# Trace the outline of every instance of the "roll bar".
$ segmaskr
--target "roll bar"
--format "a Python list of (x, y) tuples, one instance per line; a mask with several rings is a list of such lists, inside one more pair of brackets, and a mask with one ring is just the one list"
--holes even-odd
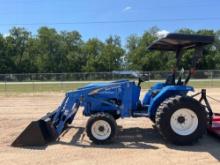
[[(195, 51), (192, 58), (191, 69), (190, 67), (189, 72), (187, 77), (185, 80), (184, 84), (186, 85), (189, 81), (196, 68), (197, 63), (200, 58), (202, 58), (203, 52), (203, 50), (205, 46), (213, 43), (214, 41), (214, 36), (196, 35), (186, 34), (174, 33), (170, 33), (165, 37), (155, 41), (148, 47), (148, 50), (153, 50), (168, 51), (172, 51), (176, 52), (176, 64), (174, 68), (173, 69), (173, 77), (175, 82), (176, 72), (176, 68), (180, 67), (179, 66), (180, 61), (182, 57), (183, 53), (184, 50), (193, 49), (195, 49)], [(179, 77), (177, 84), (181, 82), (181, 77)]]

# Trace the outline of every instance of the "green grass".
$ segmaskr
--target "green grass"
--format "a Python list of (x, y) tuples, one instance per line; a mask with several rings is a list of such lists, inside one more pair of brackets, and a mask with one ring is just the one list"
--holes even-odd
[[(47, 84), (40, 84), (36, 83), (28, 84), (0, 84), (0, 93), (26, 93), (45, 92), (65, 92), (70, 90), (74, 90), (85, 85), (87, 85), (87, 83), (84, 83), (80, 82), (78, 83), (61, 83), (53, 84), (55, 83)], [(220, 81), (216, 80), (204, 81), (200, 81), (196, 80), (198, 81), (192, 81), (188, 84), (195, 87), (196, 88), (215, 88), (219, 87), (220, 89)], [(147, 89), (157, 82), (144, 82), (146, 83), (142, 83), (142, 88)]]
[[(197, 81), (199, 80), (193, 81), (194, 80), (190, 81), (188, 85), (193, 86), (195, 88), (220, 88), (220, 81), (218, 80), (214, 80), (206, 81), (208, 80), (204, 81), (205, 80)], [(146, 82), (142, 84), (143, 89), (144, 88), (148, 88), (152, 86), (152, 85), (156, 83), (157, 82)]]
[(26, 93), (43, 92), (63, 92), (76, 89), (85, 85), (87, 84), (85, 83), (75, 83), (73, 84), (7, 84), (6, 86), (1, 84), (0, 87), (0, 92), (4, 92), (11, 93), (9, 92), (20, 93)]

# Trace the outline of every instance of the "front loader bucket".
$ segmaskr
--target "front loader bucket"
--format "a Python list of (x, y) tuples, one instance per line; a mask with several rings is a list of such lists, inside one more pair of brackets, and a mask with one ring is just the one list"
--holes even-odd
[(39, 120), (31, 122), (25, 129), (15, 140), (12, 144), (12, 146), (17, 147), (38, 146), (43, 146), (47, 145), (48, 142), (51, 142), (57, 139), (58, 136), (53, 125), (52, 124), (48, 115)]
[(220, 137), (220, 114), (214, 114), (212, 120), (212, 124), (208, 129), (208, 131), (209, 133), (218, 137)]
[(67, 124), (70, 124), (73, 120), (79, 108), (80, 103), (79, 100), (79, 96), (80, 96), (78, 92), (74, 92), (72, 93), (67, 94), (61, 105), (56, 110), (51, 113), (49, 113), (45, 116), (40, 119), (41, 120), (31, 122), (25, 129), (15, 140), (11, 145), (15, 147), (40, 146), (44, 146), (48, 144), (50, 142), (55, 141), (58, 137), (65, 129)]

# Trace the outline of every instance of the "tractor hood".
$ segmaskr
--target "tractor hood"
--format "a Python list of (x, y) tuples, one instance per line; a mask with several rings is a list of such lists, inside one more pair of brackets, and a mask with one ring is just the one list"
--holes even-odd
[(118, 81), (104, 82), (91, 83), (87, 85), (83, 86), (85, 87), (79, 88), (80, 89), (95, 88), (97, 87), (98, 88), (105, 87), (106, 86), (115, 84), (124, 82), (128, 82), (130, 80), (118, 80)]

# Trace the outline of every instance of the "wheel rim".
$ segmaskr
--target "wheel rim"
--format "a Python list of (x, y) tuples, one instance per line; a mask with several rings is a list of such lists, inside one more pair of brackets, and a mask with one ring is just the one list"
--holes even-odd
[(198, 118), (196, 114), (196, 113), (191, 110), (186, 108), (182, 108), (174, 112), (171, 117), (170, 122), (171, 127), (174, 132), (179, 135), (186, 136), (192, 134), (197, 129), (198, 125)]
[(99, 120), (95, 122), (94, 122), (91, 129), (92, 134), (96, 139), (100, 140), (104, 140), (108, 138), (110, 136), (111, 132), (111, 127), (109, 123), (107, 121), (103, 120)]

